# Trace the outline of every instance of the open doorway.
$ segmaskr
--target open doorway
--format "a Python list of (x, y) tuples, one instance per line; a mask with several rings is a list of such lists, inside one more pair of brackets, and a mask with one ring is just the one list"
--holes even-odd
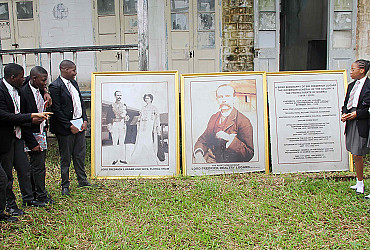
[(280, 71), (297, 70), (322, 70), (327, 69), (327, 33), (328, 11), (328, 0), (281, 0), (281, 11), (280, 18), (281, 22), (280, 37)]

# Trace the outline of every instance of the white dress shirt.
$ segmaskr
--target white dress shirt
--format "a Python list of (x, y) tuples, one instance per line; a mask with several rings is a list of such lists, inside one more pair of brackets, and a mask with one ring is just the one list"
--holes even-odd
[[(82, 107), (80, 98), (79, 93), (72, 83), (68, 80), (64, 78), (61, 75), (61, 78), (65, 85), (67, 89), (67, 90), (71, 89), (71, 92), (70, 93), (72, 97), (74, 107), (73, 118), (73, 119), (77, 119), (82, 117)], [(68, 85), (68, 84), (70, 84), (70, 89)], [(76, 104), (76, 108), (75, 106)]]

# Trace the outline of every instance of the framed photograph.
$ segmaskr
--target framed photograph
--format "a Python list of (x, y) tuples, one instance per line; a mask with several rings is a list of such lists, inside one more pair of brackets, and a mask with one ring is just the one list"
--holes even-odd
[(334, 171), (349, 170), (349, 154), (345, 147), (344, 125), (341, 121), (341, 108), (345, 97), (346, 81), (346, 71), (302, 71), (298, 72), (289, 72), (267, 73), (270, 129), (271, 147), (272, 169), (272, 173), (303, 172)]
[(179, 173), (180, 162), (179, 141), (179, 100), (178, 71), (158, 72), (131, 72), (102, 72), (92, 73), (92, 129), (91, 133), (92, 143), (92, 178), (99, 178), (156, 177), (174, 176)]
[(240, 73), (189, 74), (181, 75), (182, 125), (182, 146), (184, 174), (193, 176), (198, 175), (206, 175), (240, 173), (256, 171), (269, 171), (267, 104), (265, 72), (242, 72)]

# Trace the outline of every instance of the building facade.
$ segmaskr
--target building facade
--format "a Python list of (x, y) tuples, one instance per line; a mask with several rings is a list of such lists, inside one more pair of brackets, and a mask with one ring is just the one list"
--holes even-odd
[[(149, 70), (177, 70), (181, 73), (202, 73), (226, 71), (239, 71), (262, 70), (267, 71), (329, 69), (349, 69), (351, 63), (357, 58), (370, 59), (370, 9), (365, 0), (138, 0), (148, 2), (148, 17)], [(138, 29), (137, 0), (0, 0), (0, 27), (1, 49), (41, 48), (96, 45), (138, 44)], [(124, 69), (122, 51), (105, 51), (103, 52), (82, 52), (77, 55), (78, 79), (84, 90), (90, 90), (90, 73), (97, 71), (120, 71)], [(52, 73), (53, 77), (58, 76), (58, 65), (62, 58), (73, 59), (72, 54), (53, 54), (50, 59), (47, 55), (42, 55), (36, 60), (34, 55), (27, 56), (27, 69), (38, 62)], [(138, 70), (138, 50), (131, 50), (129, 54), (129, 70)], [(11, 61), (10, 57), (4, 56), (3, 63)], [(17, 57), (18, 62), (22, 59)]]

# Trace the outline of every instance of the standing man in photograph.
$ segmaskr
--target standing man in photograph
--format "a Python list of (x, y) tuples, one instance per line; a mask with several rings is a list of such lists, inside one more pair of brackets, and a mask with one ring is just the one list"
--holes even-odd
[[(30, 160), (32, 188), (36, 200), (51, 204), (54, 203), (47, 191), (45, 185), (46, 172), (45, 163), (47, 145), (46, 140), (46, 121), (38, 125), (34, 125), (22, 128), (24, 132), (22, 137), (24, 140), (29, 150), (28, 152)], [(22, 93), (24, 102), (21, 108), (22, 113), (43, 112), (47, 103), (42, 96), (41, 91), (45, 89), (47, 83), (48, 73), (42, 66), (36, 66), (31, 69), (29, 80), (22, 88)]]
[(234, 103), (236, 95), (234, 88), (230, 85), (224, 84), (218, 87), (216, 91), (216, 96), (219, 106), (219, 111), (211, 116), (206, 129), (202, 135), (198, 139), (194, 147), (194, 157), (195, 163), (218, 163), (241, 162), (248, 162), (252, 159), (254, 154), (253, 139), (253, 129), (249, 119), (234, 107)]
[(85, 132), (87, 128), (87, 118), (86, 109), (77, 83), (74, 79), (77, 74), (76, 66), (71, 60), (64, 60), (59, 64), (60, 76), (48, 86), (53, 102), (51, 109), (54, 114), (51, 120), (50, 131), (56, 135), (58, 142), (60, 157), (62, 195), (70, 195), (70, 190), (69, 169), (72, 157), (73, 163), (77, 177), (79, 187), (91, 186), (87, 179), (84, 162), (86, 153), (86, 143)]
[(19, 209), (16, 203), (16, 197), (13, 191), (13, 173), (12, 175), (13, 166), (17, 173), (19, 185), (22, 196), (24, 206), (35, 206), (40, 207), (45, 206), (44, 202), (34, 200), (30, 176), (30, 165), (26, 154), (24, 151), (24, 141), (21, 139), (22, 133), (21, 125), (39, 124), (47, 118), (47, 114), (20, 114), (21, 108), (21, 96), (19, 90), (23, 83), (24, 79), (24, 71), (21, 65), (10, 63), (4, 67), (4, 77), (0, 82), (0, 172), (0, 220), (11, 221), (16, 221), (17, 219), (4, 214), (4, 209), (6, 205), (6, 212), (13, 216), (19, 216), (24, 214), (23, 210)]
[(116, 165), (119, 162), (123, 164), (127, 164), (126, 157), (126, 148), (125, 141), (127, 128), (126, 127), (126, 122), (131, 118), (127, 114), (127, 108), (126, 104), (121, 102), (122, 98), (122, 94), (121, 91), (115, 91), (114, 93), (115, 101), (108, 110), (107, 115), (108, 130), (111, 134), (113, 145), (117, 151), (112, 154), (118, 157), (112, 161), (112, 165)]

